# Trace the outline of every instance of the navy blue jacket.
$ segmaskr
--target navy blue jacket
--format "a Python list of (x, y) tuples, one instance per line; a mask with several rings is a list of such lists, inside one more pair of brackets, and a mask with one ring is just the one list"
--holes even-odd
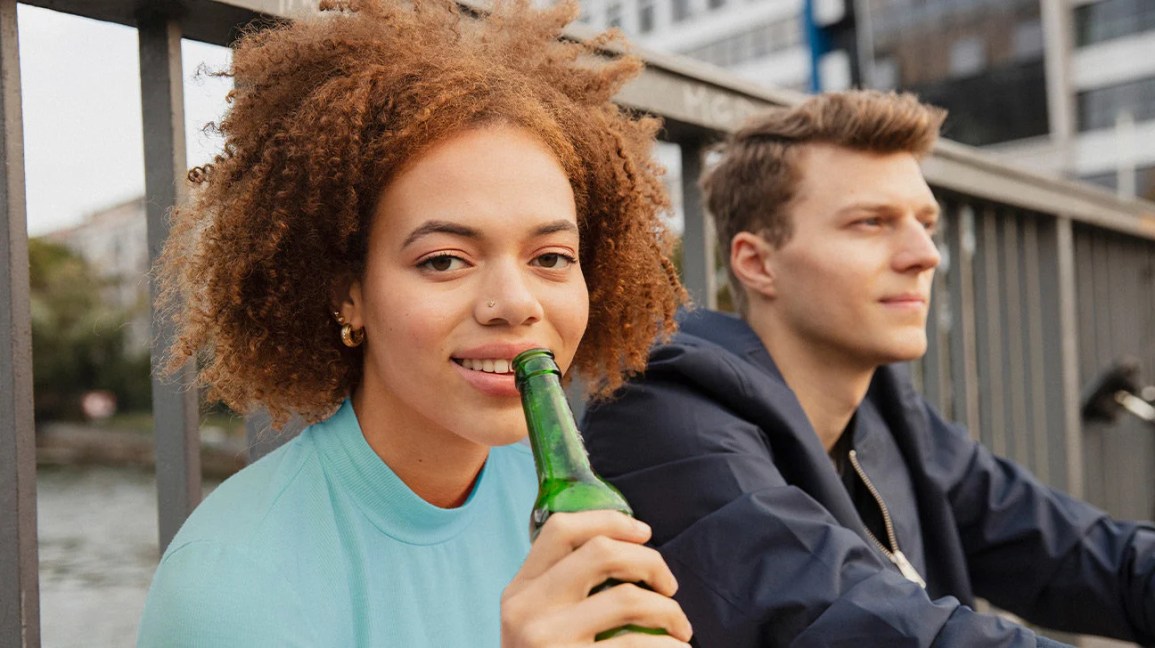
[(1057, 644), (1003, 618), (973, 611), (975, 595), (1042, 626), (1155, 644), (1155, 527), (1114, 521), (1102, 512), (1043, 485), (1024, 469), (990, 454), (961, 428), (944, 421), (913, 388), (901, 366), (880, 367), (850, 429), (858, 460), (890, 511), (899, 545), (927, 583), (925, 589), (904, 577), (873, 543), (851, 496), (798, 403), (756, 334), (742, 320), (709, 311), (695, 311), (685, 318), (675, 339), (653, 350), (644, 379), (630, 383), (613, 400), (588, 409), (582, 426), (594, 468), (621, 489), (639, 517), (654, 527), (653, 541), (679, 580), (677, 598), (694, 626), (696, 643), (702, 647), (807, 646), (1052, 646)]

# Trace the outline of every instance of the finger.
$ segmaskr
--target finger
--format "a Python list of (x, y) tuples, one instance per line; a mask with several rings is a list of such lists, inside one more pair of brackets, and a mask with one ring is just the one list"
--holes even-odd
[[(573, 607), (574, 622), (583, 624), (579, 632), (597, 634), (610, 629), (631, 625), (647, 628), (663, 628), (676, 643), (672, 644), (657, 643), (652, 645), (676, 645), (680, 642), (688, 642), (692, 635), (692, 628), (682, 609), (675, 600), (629, 583), (623, 583), (597, 593)], [(626, 637), (639, 641), (644, 637), (660, 637), (660, 635), (648, 635), (641, 633), (630, 633), (606, 640), (608, 642)], [(605, 642), (605, 646), (622, 645), (636, 645), (631, 641), (623, 641), (618, 644)]]
[(549, 517), (532, 546), (530, 552), (514, 580), (531, 580), (537, 578), (558, 562), (596, 536), (604, 536), (627, 542), (640, 544), (648, 540), (651, 533), (649, 526), (617, 511), (587, 511), (578, 513), (558, 513)]
[(617, 540), (598, 535), (561, 560), (550, 570), (539, 578), (543, 587), (547, 587), (554, 591), (566, 592), (576, 601), (588, 594), (591, 589), (610, 579), (626, 582), (643, 582), (654, 591), (665, 596), (672, 596), (677, 590), (677, 581), (658, 551), (646, 546)]
[(596, 645), (599, 648), (686, 648), (692, 644), (681, 641), (671, 636), (642, 634), (638, 633), (630, 633), (614, 638), (598, 641)]

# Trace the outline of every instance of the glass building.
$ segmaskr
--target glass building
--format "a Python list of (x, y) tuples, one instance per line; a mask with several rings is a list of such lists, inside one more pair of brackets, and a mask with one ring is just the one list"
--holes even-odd
[[(645, 48), (686, 55), (768, 86), (805, 91), (813, 89), (812, 70), (823, 90), (854, 86), (910, 90), (950, 111), (944, 134), (952, 140), (984, 148), (1001, 159), (1038, 171), (1089, 180), (1124, 195), (1155, 199), (1155, 0), (582, 0), (583, 20), (595, 27), (618, 26)], [(842, 49), (814, 57), (811, 46), (825, 35)]]

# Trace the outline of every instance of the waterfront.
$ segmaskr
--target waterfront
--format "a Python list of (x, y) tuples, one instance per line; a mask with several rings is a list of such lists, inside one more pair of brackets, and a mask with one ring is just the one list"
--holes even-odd
[(88, 466), (40, 467), (37, 475), (42, 645), (46, 648), (117, 647), (133, 645), (147, 589), (158, 558), (155, 479), (151, 469)]

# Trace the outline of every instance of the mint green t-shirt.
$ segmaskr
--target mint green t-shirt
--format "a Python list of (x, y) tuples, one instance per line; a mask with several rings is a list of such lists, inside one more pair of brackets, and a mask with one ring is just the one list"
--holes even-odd
[(244, 646), (295, 646), (498, 647), (500, 643), (500, 595), (529, 552), (528, 520), (537, 488), (530, 448), (520, 444), (493, 449), (469, 499), (458, 509), (440, 509), (419, 498), (379, 459), (366, 442), (348, 400), (332, 417), (305, 430), (300, 436), (222, 483), (191, 515), (164, 554), (148, 594), (137, 646)]

